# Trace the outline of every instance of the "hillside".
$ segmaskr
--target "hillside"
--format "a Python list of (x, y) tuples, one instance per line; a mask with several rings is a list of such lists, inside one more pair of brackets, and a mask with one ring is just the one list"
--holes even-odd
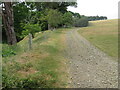
[(65, 64), (67, 61), (62, 55), (65, 45), (64, 40), (64, 32), (68, 30), (66, 29), (60, 29), (53, 32), (51, 31), (47, 31), (43, 33), (40, 33), (42, 32), (36, 34), (34, 39), (33, 40), (32, 50), (29, 51), (28, 48), (28, 37), (25, 38), (15, 46), (9, 46), (4, 44), (3, 47), (3, 67), (3, 72), (2, 83), (4, 88), (14, 88), (12, 87), (25, 88), (47, 88), (54, 87), (52, 88), (63, 87), (67, 87), (67, 81), (68, 83), (67, 77), (66, 66)]

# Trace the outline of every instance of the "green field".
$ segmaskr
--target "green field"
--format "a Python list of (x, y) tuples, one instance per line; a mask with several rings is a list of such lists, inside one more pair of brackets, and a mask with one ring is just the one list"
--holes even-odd
[(81, 28), (78, 32), (88, 40), (94, 45), (109, 55), (116, 58), (118, 57), (118, 20), (104, 20), (102, 21), (93, 21), (89, 22), (89, 26), (84, 28)]
[(5, 45), (3, 43), (3, 68), (3, 74), (2, 83), (4, 88), (18, 87), (19, 88), (34, 88), (32, 87), (38, 88), (36, 87), (45, 88), (50, 88), (67, 87), (68, 79), (66, 76), (67, 76), (67, 69), (65, 64), (67, 61), (62, 55), (64, 47), (65, 47), (65, 42), (64, 44), (65, 39), (64, 34), (65, 30), (63, 29), (58, 29), (60, 30), (53, 31), (49, 31), (49, 30), (43, 33), (38, 33), (36, 34), (34, 39), (33, 40), (33, 49), (29, 51), (28, 48), (28, 39), (27, 37), (25, 38), (15, 46), (11, 46)]

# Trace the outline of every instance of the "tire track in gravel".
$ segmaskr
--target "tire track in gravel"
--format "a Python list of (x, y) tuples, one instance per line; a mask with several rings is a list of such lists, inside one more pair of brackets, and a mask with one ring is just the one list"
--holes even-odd
[(67, 47), (65, 51), (66, 51), (66, 57), (69, 61), (69, 65), (70, 83), (70, 87), (75, 88), (118, 88), (118, 65), (117, 61), (113, 60), (110, 56), (108, 56), (103, 52), (94, 46), (88, 41), (80, 35), (78, 34), (77, 30), (71, 30), (66, 33), (66, 39)]

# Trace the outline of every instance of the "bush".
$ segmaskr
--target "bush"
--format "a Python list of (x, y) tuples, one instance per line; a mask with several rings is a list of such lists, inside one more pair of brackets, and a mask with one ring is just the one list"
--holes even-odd
[(88, 18), (87, 17), (83, 17), (79, 19), (77, 18), (74, 19), (74, 26), (77, 27), (84, 27), (88, 26)]
[(62, 13), (57, 10), (56, 10), (50, 9), (52, 10), (49, 10), (47, 17), (48, 24), (49, 24), (51, 28), (57, 28), (61, 23), (62, 25), (63, 18), (62, 17)]
[(43, 75), (40, 74), (42, 73), (38, 73), (31, 75), (28, 76), (23, 78), (19, 77), (19, 75), (15, 74), (14, 76), (13, 74), (8, 76), (8, 72), (6, 72), (4, 71), (2, 75), (2, 83), (3, 89), (12, 88), (49, 88), (53, 87), (54, 89), (54, 86), (52, 84), (56, 83), (56, 80), (52, 78), (53, 79), (47, 80), (45, 79), (48, 77), (44, 77)]
[(2, 49), (2, 57), (6, 57), (14, 55), (16, 55), (17, 50), (15, 49), (18, 49), (17, 46), (11, 46), (3, 44)]
[(30, 32), (32, 35), (34, 39), (34, 35), (36, 32), (40, 32), (41, 30), (41, 26), (40, 28), (39, 24), (26, 24), (23, 28), (26, 30), (23, 30), (22, 35), (22, 37), (24, 37), (28, 35)]
[(73, 20), (72, 15), (73, 17), (72, 13), (68, 12), (66, 12), (63, 16), (63, 21), (64, 25), (68, 27), (71, 26), (72, 26), (73, 22)]

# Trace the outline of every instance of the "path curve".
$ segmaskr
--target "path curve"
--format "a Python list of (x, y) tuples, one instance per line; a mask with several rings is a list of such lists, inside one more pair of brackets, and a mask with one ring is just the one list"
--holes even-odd
[(66, 33), (66, 44), (67, 42), (66, 55), (67, 53), (66, 57), (69, 61), (69, 67), (70, 81), (69, 83), (71, 88), (117, 88), (118, 86), (118, 63), (114, 60), (112, 60), (112, 58), (108, 56), (103, 52), (94, 46), (88, 41), (79, 34), (78, 33), (76, 28), (75, 30), (71, 30)]

